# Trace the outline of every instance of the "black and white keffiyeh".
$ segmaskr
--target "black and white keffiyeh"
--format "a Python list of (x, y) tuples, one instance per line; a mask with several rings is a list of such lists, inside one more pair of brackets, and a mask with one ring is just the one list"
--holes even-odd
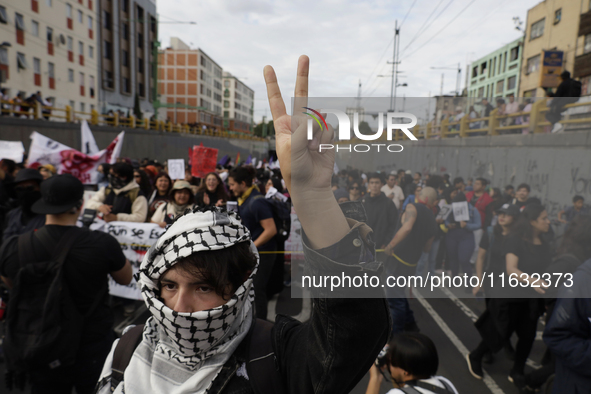
[[(253, 318), (254, 287), (253, 282), (258, 266), (258, 254), (247, 229), (241, 224), (237, 214), (218, 208), (198, 208), (177, 218), (144, 257), (139, 270), (138, 283), (151, 316), (145, 324), (142, 343), (138, 347), (125, 373), (124, 392), (181, 392), (204, 393), (248, 332)], [(209, 310), (187, 313), (176, 312), (165, 305), (159, 298), (159, 280), (164, 273), (178, 262), (189, 255), (203, 251), (223, 249), (244, 241), (250, 241), (251, 249), (257, 258), (257, 265), (249, 277), (235, 292), (226, 304)], [(127, 376), (133, 376), (133, 382), (128, 381)]]

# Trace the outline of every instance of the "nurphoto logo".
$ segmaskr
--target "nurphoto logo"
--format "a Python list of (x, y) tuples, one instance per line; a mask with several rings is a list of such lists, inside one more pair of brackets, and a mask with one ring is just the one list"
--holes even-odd
[[(353, 115), (353, 131), (355, 138), (365, 141), (375, 141), (382, 137), (384, 130), (384, 117), (386, 118), (386, 138), (389, 142), (393, 140), (393, 131), (400, 130), (411, 140), (419, 140), (408, 130), (417, 124), (417, 117), (410, 113), (402, 113), (388, 112), (384, 115), (383, 111), (377, 115), (378, 125), (377, 131), (373, 134), (364, 134), (359, 131), (359, 115), (356, 111)], [(351, 123), (349, 115), (340, 110), (334, 109), (321, 109), (317, 110), (307, 107), (301, 107), (313, 113), (302, 112), (309, 117), (307, 124), (307, 136), (308, 140), (313, 140), (313, 132), (314, 120), (322, 130), (328, 130), (326, 119), (322, 114), (333, 114), (337, 117), (338, 123), (338, 140), (345, 141), (351, 139)], [(336, 149), (337, 152), (344, 151), (364, 153), (375, 150), (380, 153), (380, 148), (384, 147), (389, 152), (395, 153), (403, 151), (403, 146), (399, 144), (383, 144), (374, 143), (370, 144), (336, 145), (330, 144), (319, 144), (319, 152), (325, 150)], [(410, 119), (411, 123), (400, 123), (404, 119)]]

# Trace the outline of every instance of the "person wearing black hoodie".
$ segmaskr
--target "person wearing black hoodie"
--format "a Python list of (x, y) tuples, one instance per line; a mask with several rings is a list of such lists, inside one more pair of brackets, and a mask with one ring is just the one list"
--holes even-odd
[(395, 232), (398, 219), (398, 211), (392, 200), (387, 197), (381, 190), (384, 183), (380, 174), (374, 173), (368, 175), (369, 194), (365, 195), (361, 200), (367, 215), (367, 224), (372, 228), (377, 249), (383, 249), (386, 244), (393, 238)]
[(36, 169), (23, 169), (18, 172), (12, 185), (19, 206), (8, 212), (4, 225), (3, 240), (15, 235), (19, 235), (29, 231), (38, 229), (45, 224), (45, 215), (40, 215), (32, 212), (31, 208), (34, 203), (41, 198), (40, 186), (43, 181), (42, 175)]

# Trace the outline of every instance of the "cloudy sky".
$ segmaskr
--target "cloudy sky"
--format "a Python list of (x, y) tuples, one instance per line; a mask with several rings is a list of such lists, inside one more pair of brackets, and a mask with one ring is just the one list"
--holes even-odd
[[(269, 63), (275, 68), (284, 99), (288, 101), (293, 92), (297, 59), (302, 53), (310, 56), (310, 96), (323, 97), (356, 97), (360, 79), (362, 83), (362, 96), (390, 97), (390, 79), (376, 76), (391, 73), (392, 46), (395, 20), (400, 25), (400, 83), (407, 83), (407, 87), (398, 88), (398, 94), (410, 97), (424, 97), (440, 94), (441, 72), (445, 72), (444, 93), (450, 93), (456, 87), (456, 70), (432, 70), (431, 67), (456, 67), (459, 62), (462, 66), (462, 88), (464, 84), (466, 63), (477, 59), (518, 38), (521, 33), (515, 29), (513, 18), (518, 17), (525, 22), (528, 10), (541, 0), (402, 0), (396, 1), (376, 0), (368, 1), (336, 0), (314, 1), (262, 0), (157, 0), (157, 10), (160, 16), (160, 38), (163, 47), (169, 46), (170, 37), (178, 37), (194, 48), (201, 48), (226, 70), (240, 78), (255, 91), (255, 121), (259, 121), (265, 115), (270, 118), (262, 72), (263, 67)], [(177, 21), (195, 21), (196, 25), (178, 24)]]

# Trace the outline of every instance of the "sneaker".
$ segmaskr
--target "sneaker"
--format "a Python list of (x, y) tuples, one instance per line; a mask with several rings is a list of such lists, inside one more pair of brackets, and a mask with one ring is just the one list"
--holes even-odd
[(520, 390), (524, 389), (526, 386), (525, 376), (522, 374), (517, 372), (511, 371), (508, 377), (508, 380), (512, 383)]
[(466, 359), (470, 373), (476, 378), (479, 379), (483, 379), (484, 375), (482, 368), (482, 365), (480, 360), (478, 360), (472, 356), (472, 353), (470, 353), (466, 355)]
[(564, 127), (561, 123), (557, 122), (559, 123), (554, 124), (553, 129), (552, 127), (551, 133), (560, 133), (564, 131)]

